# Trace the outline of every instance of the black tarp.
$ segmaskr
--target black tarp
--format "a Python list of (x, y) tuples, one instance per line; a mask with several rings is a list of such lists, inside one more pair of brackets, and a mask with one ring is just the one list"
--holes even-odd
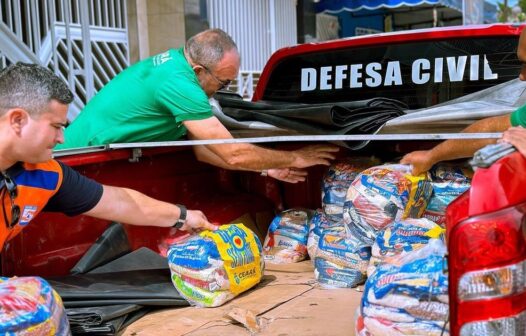
[[(310, 135), (329, 135), (374, 134), (388, 121), (402, 115), (407, 107), (404, 103), (393, 99), (383, 98), (376, 98), (367, 100), (318, 104), (252, 102), (246, 101), (235, 95), (229, 94), (217, 94), (213, 97), (218, 101), (224, 114), (239, 121), (258, 121), (273, 125), (279, 128), (293, 131), (297, 134)], [(362, 148), (369, 142), (365, 141), (347, 141), (340, 144), (356, 151)]]
[(184, 307), (190, 304), (179, 295), (171, 281), (167, 259), (146, 248), (141, 248), (135, 251), (126, 253), (129, 247), (125, 231), (120, 224), (113, 223), (72, 269), (72, 275), (47, 279), (63, 300), (72, 333), (79, 335), (113, 335), (151, 310), (166, 307)]

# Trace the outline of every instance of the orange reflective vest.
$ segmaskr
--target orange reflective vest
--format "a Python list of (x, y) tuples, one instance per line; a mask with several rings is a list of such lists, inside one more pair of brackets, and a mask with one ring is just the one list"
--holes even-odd
[(3, 249), (5, 242), (16, 236), (43, 209), (49, 200), (58, 190), (62, 183), (63, 173), (58, 161), (51, 160), (44, 163), (32, 164), (24, 163), (22, 172), (15, 176), (10, 176), (17, 183), (17, 196), (13, 202), (20, 207), (20, 214), (18, 222), (13, 227), (9, 227), (11, 220), (11, 212), (12, 206), (9, 194), (5, 189), (1, 194), (3, 197), (2, 201), (3, 211), (9, 222), (5, 223), (4, 215), (0, 213), (0, 249)]

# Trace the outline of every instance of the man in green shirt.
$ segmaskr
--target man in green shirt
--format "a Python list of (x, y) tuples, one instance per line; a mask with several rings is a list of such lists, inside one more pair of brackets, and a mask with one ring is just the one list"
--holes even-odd
[[(237, 76), (239, 70), (240, 58), (236, 45), (229, 35), (219, 29), (210, 29), (196, 35), (187, 41), (184, 48), (169, 51), (146, 59), (126, 69), (109, 82), (87, 105), (75, 120), (65, 129), (65, 143), (55, 148), (62, 149), (116, 143), (120, 143), (176, 140), (187, 134), (190, 139), (229, 139), (234, 138), (212, 113), (209, 99), (215, 92), (228, 86)], [(264, 172), (274, 178), (293, 183), (304, 180), (306, 173), (303, 168), (320, 164), (328, 165), (338, 148), (330, 145), (309, 146), (293, 151), (279, 151), (249, 144), (225, 144), (217, 145), (193, 146), (198, 160), (228, 169), (259, 171)]]
[[(412, 152), (406, 155), (402, 158), (401, 163), (413, 165), (413, 174), (419, 174), (427, 171), (436, 163), (442, 161), (470, 157), (479, 149), (497, 141), (493, 139), (482, 139), (480, 140), (447, 140), (429, 150)], [(471, 133), (481, 133), (504, 132), (502, 140), (510, 143), (516, 147), (519, 152), (526, 156), (526, 114), (526, 104), (510, 114), (482, 119), (465, 128), (462, 132)], [(517, 52), (518, 59), (523, 63), (519, 76), (519, 80), (526, 81), (526, 29), (523, 29), (520, 36)]]

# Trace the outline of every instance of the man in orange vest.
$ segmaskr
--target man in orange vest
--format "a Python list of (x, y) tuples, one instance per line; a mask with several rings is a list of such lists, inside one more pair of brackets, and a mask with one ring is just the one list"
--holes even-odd
[[(52, 151), (56, 144), (64, 141), (63, 131), (66, 120), (68, 105), (73, 99), (73, 95), (63, 81), (46, 68), (31, 64), (18, 63), (1, 70), (0, 75), (0, 193), (2, 211), (0, 229), (0, 250), (4, 243), (15, 236), (42, 210), (62, 212), (68, 215), (84, 214), (102, 219), (121, 222), (134, 225), (153, 225), (163, 227), (173, 227), (190, 232), (205, 229), (216, 229), (199, 210), (187, 210), (184, 206), (172, 204), (156, 200), (134, 190), (103, 185), (80, 174), (68, 166), (52, 159)], [(143, 218), (149, 219), (146, 223)]]

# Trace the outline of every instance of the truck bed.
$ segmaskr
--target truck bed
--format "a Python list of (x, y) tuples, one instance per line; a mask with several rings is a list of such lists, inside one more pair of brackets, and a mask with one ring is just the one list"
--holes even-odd
[[(249, 321), (251, 316), (255, 315), (259, 325), (258, 335), (300, 335), (304, 336), (313, 335), (337, 336), (342, 335), (354, 335), (355, 312), (360, 303), (362, 293), (360, 287), (353, 289), (325, 289), (316, 284), (313, 267), (310, 260), (295, 264), (283, 265), (268, 265), (261, 283), (256, 287), (222, 306), (215, 308), (202, 308), (190, 307), (155, 311), (143, 317), (126, 328), (122, 335), (134, 336), (139, 335), (208, 335), (253, 335), (248, 327), (227, 316), (229, 315), (240, 316), (239, 321), (245, 318)], [(257, 327), (252, 330), (257, 331)]]

